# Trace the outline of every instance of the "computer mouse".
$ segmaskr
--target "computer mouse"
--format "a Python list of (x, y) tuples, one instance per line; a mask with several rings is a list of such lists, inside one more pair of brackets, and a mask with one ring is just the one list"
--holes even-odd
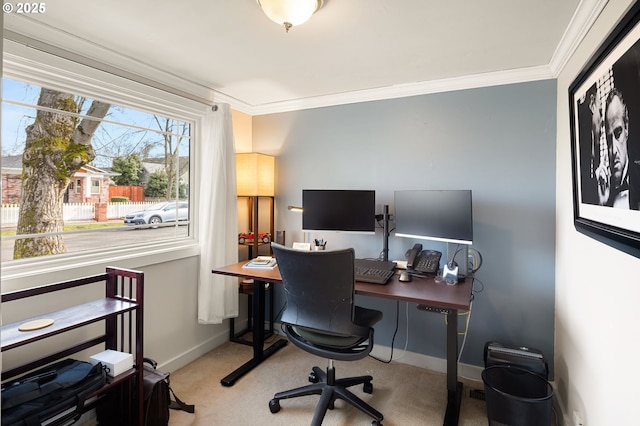
[(411, 275), (408, 271), (405, 270), (401, 272), (399, 277), (399, 281), (404, 282), (409, 282), (412, 280), (412, 276)]

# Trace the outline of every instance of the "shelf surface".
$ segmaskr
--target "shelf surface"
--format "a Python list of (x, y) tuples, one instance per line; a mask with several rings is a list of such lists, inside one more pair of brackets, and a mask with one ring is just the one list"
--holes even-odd
[[(128, 301), (112, 298), (103, 298), (80, 305), (75, 306), (58, 311), (25, 319), (21, 321), (7, 324), (2, 326), (1, 331), (1, 350), (3, 351), (21, 346), (34, 341), (51, 336), (95, 322), (109, 317), (115, 315), (135, 309), (139, 305), (134, 301)], [(50, 326), (32, 331), (19, 331), (19, 327), (26, 322), (41, 319), (50, 319), (54, 319), (54, 323)]]

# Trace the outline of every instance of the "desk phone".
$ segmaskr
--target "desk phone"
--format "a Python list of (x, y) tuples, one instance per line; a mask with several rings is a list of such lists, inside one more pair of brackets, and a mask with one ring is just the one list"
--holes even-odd
[(442, 254), (441, 252), (434, 250), (422, 250), (422, 244), (415, 244), (413, 248), (408, 250), (405, 255), (407, 260), (407, 269), (420, 273), (429, 274), (437, 274), (439, 267)]

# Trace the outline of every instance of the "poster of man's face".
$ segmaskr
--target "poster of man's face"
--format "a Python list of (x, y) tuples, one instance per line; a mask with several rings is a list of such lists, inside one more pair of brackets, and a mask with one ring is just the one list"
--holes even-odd
[[(640, 206), (640, 109), (640, 41), (637, 41), (622, 55), (610, 65), (601, 67), (581, 92), (576, 92), (577, 137), (578, 141), (579, 194), (581, 204), (631, 210), (639, 210)], [(632, 125), (635, 121), (637, 129)]]
[(619, 243), (640, 250), (640, 1), (631, 10), (600, 47), (592, 59), (588, 61), (569, 88), (571, 118), (571, 144), (573, 181), (574, 221), (576, 229), (620, 249)]

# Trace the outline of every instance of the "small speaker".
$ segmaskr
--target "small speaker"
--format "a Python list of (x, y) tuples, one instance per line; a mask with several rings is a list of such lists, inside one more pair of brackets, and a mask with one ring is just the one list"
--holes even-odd
[(285, 231), (283, 230), (279, 231), (276, 231), (275, 240), (276, 243), (281, 245), (285, 245)]

